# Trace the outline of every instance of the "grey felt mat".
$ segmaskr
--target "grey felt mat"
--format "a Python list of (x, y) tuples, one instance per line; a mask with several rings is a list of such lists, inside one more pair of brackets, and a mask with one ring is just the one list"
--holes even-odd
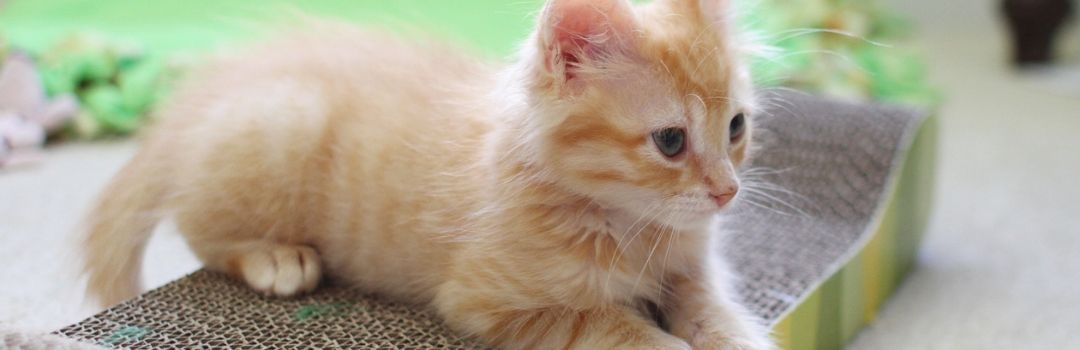
[[(858, 249), (884, 199), (883, 194), (914, 130), (922, 120), (921, 114), (904, 108), (835, 102), (796, 93), (766, 92), (769, 111), (756, 117), (757, 148), (747, 172), (767, 185), (735, 206), (725, 226), (732, 232), (723, 248), (733, 266), (744, 276), (738, 287), (751, 310), (773, 323), (815, 286), (827, 278)], [(108, 346), (161, 349), (230, 348), (377, 348), (382, 349), (477, 348), (476, 342), (458, 336), (443, 326), (437, 317), (422, 307), (399, 304), (355, 291), (333, 287), (324, 288), (311, 295), (286, 300), (261, 297), (227, 276), (200, 271), (56, 332), (61, 335)]]

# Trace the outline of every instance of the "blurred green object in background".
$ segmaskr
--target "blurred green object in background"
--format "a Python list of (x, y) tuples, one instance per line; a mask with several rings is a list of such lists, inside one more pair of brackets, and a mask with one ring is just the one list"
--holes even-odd
[(765, 45), (776, 49), (752, 61), (754, 76), (759, 86), (783, 86), (835, 96), (857, 99), (870, 99), (932, 107), (941, 102), (940, 93), (929, 83), (924, 61), (913, 47), (913, 28), (904, 20), (890, 13), (875, 0), (758, 0), (743, 12), (748, 14), (741, 18), (743, 26), (759, 36)]
[(73, 94), (78, 97), (82, 110), (65, 130), (64, 136), (85, 139), (127, 135), (135, 131), (144, 124), (154, 103), (169, 89), (163, 61), (156, 56), (149, 55), (132, 45), (121, 45), (101, 37), (83, 33), (71, 35), (36, 55), (43, 82), (48, 95)]
[(74, 32), (93, 31), (114, 41), (137, 44), (152, 53), (165, 55), (209, 50), (241, 40), (256, 37), (261, 28), (274, 28), (273, 23), (301, 13), (401, 28), (415, 28), (454, 39), (464, 40), (488, 53), (500, 55), (510, 53), (532, 27), (532, 14), (540, 8), (542, 0), (477, 0), (455, 1), (405, 0), (308, 0), (300, 1), (278, 0), (241, 1), (202, 0), (10, 0), (0, 14), (0, 34), (7, 36), (15, 46), (34, 52), (41, 52)]
[(540, 0), (510, 1), (493, 0), (447, 1), (400, 0), (393, 1), (371, 0), (345, 1), (322, 0), (294, 1), (280, 0), (250, 1), (184, 0), (130, 1), (125, 0), (12, 0), (0, 12), (0, 37), (9, 42), (1, 48), (13, 47), (30, 52), (38, 59), (47, 92), (51, 95), (75, 93), (84, 109), (67, 129), (65, 136), (88, 139), (130, 134), (143, 125), (153, 104), (167, 91), (171, 77), (183, 71), (184, 65), (176, 62), (189, 62), (191, 57), (234, 45), (242, 41), (256, 39), (268, 29), (281, 29), (280, 23), (296, 18), (299, 13), (336, 18), (406, 30), (414, 29), (463, 42), (489, 56), (509, 54), (532, 27), (531, 13), (540, 7)]
[[(195, 55), (256, 38), (301, 13), (404, 29), (414, 29), (462, 42), (489, 56), (509, 56), (533, 26), (533, 15), (540, 9), (543, 0), (470, 0), (466, 1), (386, 0), (229, 1), (209, 0), (12, 0), (0, 14), (0, 35), (8, 37), (11, 45), (37, 53), (45, 52), (74, 33), (94, 33), (116, 47), (139, 47), (155, 68), (132, 71), (118, 65), (114, 54), (102, 52), (100, 46), (86, 45), (86, 52), (70, 50), (54, 64), (47, 64), (46, 79), (52, 93), (77, 89), (72, 83), (101, 82), (120, 68), (122, 81), (116, 82), (118, 91), (95, 89), (91, 100), (87, 94), (92, 90), (75, 91), (93, 110), (108, 117), (96, 118), (105, 134), (126, 133), (139, 125), (129, 120), (143, 115), (158, 92), (140, 96), (139, 91), (162, 88), (150, 77), (166, 65), (162, 59)], [(873, 0), (753, 0), (742, 3), (742, 24), (775, 50), (751, 61), (757, 83), (764, 87), (784, 86), (828, 95), (933, 106), (940, 102), (939, 92), (930, 85), (922, 58), (911, 47), (911, 28), (901, 19), (894, 16)], [(79, 135), (99, 135), (96, 131)]]

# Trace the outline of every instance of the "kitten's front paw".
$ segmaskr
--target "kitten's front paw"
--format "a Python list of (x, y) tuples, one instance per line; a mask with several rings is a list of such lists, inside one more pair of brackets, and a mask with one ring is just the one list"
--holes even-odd
[(320, 263), (318, 253), (311, 247), (299, 245), (278, 245), (269, 249), (249, 251), (239, 257), (239, 273), (251, 288), (268, 295), (285, 296), (290, 296), (313, 290), (318, 284), (321, 273)]

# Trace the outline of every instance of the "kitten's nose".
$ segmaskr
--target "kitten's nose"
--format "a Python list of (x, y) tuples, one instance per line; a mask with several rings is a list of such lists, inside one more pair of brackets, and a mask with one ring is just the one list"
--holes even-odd
[(734, 198), (738, 191), (738, 187), (729, 187), (718, 191), (710, 191), (709, 196), (717, 205), (718, 207), (722, 208)]
[(739, 193), (739, 187), (738, 183), (730, 179), (723, 181), (716, 181), (714, 177), (710, 176), (705, 176), (705, 185), (709, 192), (709, 199), (712, 199), (718, 208), (722, 208), (730, 202), (732, 198), (735, 198), (735, 194)]

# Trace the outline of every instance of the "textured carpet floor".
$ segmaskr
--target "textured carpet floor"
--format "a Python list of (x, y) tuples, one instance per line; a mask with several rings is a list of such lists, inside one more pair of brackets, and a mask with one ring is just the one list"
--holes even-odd
[[(971, 35), (935, 33), (926, 40), (936, 80), (943, 84), (949, 100), (941, 112), (942, 128), (939, 185), (935, 214), (914, 273), (884, 309), (877, 322), (855, 339), (852, 349), (1058, 349), (1080, 347), (1074, 332), (1080, 328), (1080, 280), (1080, 177), (1080, 98), (1048, 91), (1044, 85), (1012, 73), (1001, 65), (1001, 43), (986, 40), (986, 32)], [(81, 294), (71, 272), (69, 234), (93, 196), (134, 150), (132, 143), (64, 145), (50, 150), (47, 161), (41, 166), (0, 174), (0, 325), (35, 330), (51, 330), (76, 321), (94, 310), (80, 306)], [(158, 285), (196, 268), (197, 264), (174, 234), (158, 234), (152, 242), (144, 275), (151, 286)]]

